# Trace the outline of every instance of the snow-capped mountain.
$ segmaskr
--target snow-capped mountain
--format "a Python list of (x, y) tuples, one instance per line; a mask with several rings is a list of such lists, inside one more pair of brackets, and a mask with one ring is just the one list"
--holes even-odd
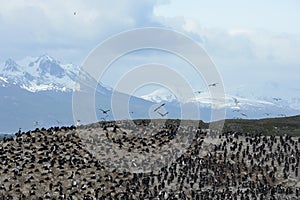
[(165, 102), (170, 102), (177, 101), (177, 100), (174, 94), (171, 93), (167, 90), (163, 88), (152, 91), (148, 94), (140, 96), (142, 98), (146, 100), (147, 100), (158, 103)]
[[(201, 110), (205, 108), (210, 109), (226, 108), (226, 118), (254, 118), (277, 117), (281, 117), (285, 116), (298, 115), (300, 112), (300, 98), (295, 97), (290, 99), (275, 98), (269, 97), (245, 97), (246, 95), (242, 97), (237, 95), (225, 94), (225, 102), (223, 99), (219, 100), (215, 99), (213, 101), (209, 91), (203, 91), (199, 93), (195, 92), (194, 96), (190, 98), (185, 100), (184, 104), (189, 104), (193, 103), (198, 105)], [(159, 89), (155, 90), (148, 94), (140, 96), (141, 98), (152, 101), (158, 103), (166, 103), (174, 105), (179, 105), (178, 99), (181, 97), (177, 97), (164, 88)]]
[[(72, 91), (80, 91), (75, 83), (78, 81), (85, 86), (95, 85), (95, 80), (86, 73), (81, 71), (81, 75), (79, 80), (76, 79), (79, 72), (79, 67), (72, 64), (64, 64), (47, 55), (43, 55), (39, 57), (28, 57), (20, 61), (16, 61), (9, 59), (4, 63), (0, 65), (0, 132), (10, 132), (18, 130), (19, 127), (26, 130), (34, 128), (34, 122), (39, 122), (39, 126), (69, 125), (74, 123), (72, 103)], [(118, 110), (123, 112), (118, 119), (128, 119), (128, 111), (125, 109), (128, 105), (131, 114), (129, 118), (160, 118), (159, 113), (153, 112), (154, 108), (164, 103), (166, 104), (160, 112), (167, 113), (166, 118), (184, 118), (181, 112), (182, 106), (192, 113), (195, 105), (199, 108), (200, 118), (188, 118), (191, 119), (200, 119), (207, 122), (211, 121), (211, 113), (212, 109), (226, 108), (226, 118), (255, 118), (278, 117), (293, 115), (298, 115), (300, 112), (300, 98), (297, 96), (288, 99), (280, 98), (280, 100), (269, 97), (256, 97), (252, 95), (246, 95), (244, 88), (236, 92), (233, 91), (225, 95), (225, 102), (212, 100), (209, 91), (196, 92), (189, 97), (177, 97), (169, 91), (165, 89), (158, 89), (138, 97), (134, 96), (130, 97), (129, 105), (125, 104), (128, 96), (129, 95), (117, 92), (117, 100)], [(100, 83), (96, 87), (95, 102), (96, 114), (99, 120), (108, 117), (98, 110), (101, 109), (111, 109), (111, 99), (114, 92), (111, 88), (105, 86)], [(111, 112), (107, 119), (116, 119)]]
[[(12, 133), (16, 131), (20, 128), (25, 131), (31, 129), (46, 127), (57, 125), (70, 125), (74, 124), (74, 120), (79, 120), (83, 123), (91, 123), (96, 121), (90, 121), (82, 116), (79, 118), (74, 119), (74, 106), (72, 96), (74, 92), (78, 94), (82, 92), (82, 101), (84, 102), (87, 93), (94, 92), (92, 87), (97, 86), (94, 96), (95, 104), (95, 112), (98, 122), (104, 118), (107, 120), (117, 119), (112, 113), (105, 115), (99, 109), (111, 109), (111, 102), (112, 94), (116, 95), (117, 103), (122, 109), (129, 105), (131, 112), (131, 118), (147, 118), (149, 109), (154, 103), (137, 97), (130, 97), (126, 94), (115, 92), (110, 88), (100, 83), (98, 83), (87, 73), (83, 71), (79, 71), (79, 67), (71, 64), (64, 64), (47, 55), (43, 55), (37, 58), (29, 57), (19, 61), (9, 59), (4, 63), (0, 65), (0, 133)], [(117, 116), (121, 119), (128, 117), (124, 111), (125, 114)], [(130, 103), (125, 101), (130, 98)], [(85, 111), (83, 107), (83, 115)]]
[(20, 61), (16, 61), (9, 59), (4, 63), (0, 65), (0, 83), (2, 87), (10, 85), (14, 85), (32, 92), (43, 91), (47, 90), (66, 91), (73, 91), (74, 85), (79, 68), (72, 64), (64, 64), (56, 60), (50, 56), (46, 54), (38, 57), (28, 57)]
[[(230, 107), (234, 108), (238, 107), (242, 107), (246, 105), (250, 105), (254, 106), (259, 105), (274, 105), (274, 102), (264, 100), (252, 99), (244, 98), (232, 95), (226, 94), (225, 95), (225, 105), (224, 103), (220, 104), (216, 107)], [(155, 102), (159, 103), (164, 102), (171, 102), (176, 101), (181, 98), (178, 98), (167, 90), (163, 88), (162, 88), (155, 90), (150, 93), (146, 95), (142, 95), (141, 98)], [(185, 99), (185, 103), (199, 103), (200, 106), (204, 107), (211, 106), (214, 102), (218, 104), (218, 101), (212, 101), (212, 97), (208, 91), (205, 92), (203, 91), (199, 93), (195, 92), (193, 97), (189, 98), (190, 99)], [(221, 103), (224, 100), (220, 100)], [(235, 98), (236, 100), (238, 102), (235, 102)]]

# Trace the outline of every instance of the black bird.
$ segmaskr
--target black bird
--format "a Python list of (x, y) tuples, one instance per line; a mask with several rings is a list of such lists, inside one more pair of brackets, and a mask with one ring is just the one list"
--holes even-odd
[(238, 106), (239, 102), (240, 103), (237, 99), (237, 98), (232, 97), (232, 99), (233, 99), (236, 106)]
[(162, 117), (166, 116), (169, 112), (167, 112), (163, 114), (158, 111), (159, 115)]
[(200, 94), (204, 92), (202, 91), (195, 91), (194, 93)]
[(209, 87), (213, 87), (218, 86), (216, 85), (220, 83), (213, 83), (208, 85)]
[(165, 103), (162, 104), (156, 108), (154, 109), (154, 113), (156, 111), (165, 105)]
[(283, 99), (280, 98), (272, 98), (276, 101), (279, 101)]
[(245, 113), (241, 113), (241, 115), (247, 117), (247, 115)]
[(98, 109), (101, 110), (103, 114), (109, 114), (107, 113), (111, 110), (108, 110)]

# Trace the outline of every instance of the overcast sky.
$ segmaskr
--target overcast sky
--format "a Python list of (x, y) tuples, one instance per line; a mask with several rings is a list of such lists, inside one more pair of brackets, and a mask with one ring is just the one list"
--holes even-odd
[(224, 80), (227, 91), (243, 87), (248, 88), (249, 92), (260, 92), (265, 95), (297, 97), (300, 93), (299, 81), (300, 67), (300, 1), (294, 0), (233, 0), (221, 1), (213, 0), (209, 1), (195, 0), (164, 0), (160, 1), (148, 0), (97, 0), (93, 1), (69, 0), (64, 1), (56, 0), (13, 0), (9, 1), (0, 0), (0, 63), (4, 62), (8, 58), (19, 60), (27, 56), (37, 56), (46, 53), (63, 62), (81, 64), (91, 50), (103, 40), (122, 31), (134, 28), (150, 27), (160, 27), (172, 29), (186, 34), (196, 40), (208, 53), (215, 63)]

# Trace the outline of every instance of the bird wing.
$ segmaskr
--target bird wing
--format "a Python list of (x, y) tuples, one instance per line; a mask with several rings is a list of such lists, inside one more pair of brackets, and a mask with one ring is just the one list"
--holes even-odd
[(163, 116), (163, 114), (158, 111), (159, 115)]
[(153, 110), (156, 111), (160, 108), (165, 105), (164, 103), (162, 104), (155, 109)]

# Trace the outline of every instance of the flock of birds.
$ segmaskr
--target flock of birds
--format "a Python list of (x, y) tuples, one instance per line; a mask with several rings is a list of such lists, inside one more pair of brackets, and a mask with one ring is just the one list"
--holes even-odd
[[(243, 113), (240, 105), (241, 101), (236, 98), (237, 97), (232, 97), (233, 102), (236, 109), (233, 109), (232, 112), (235, 112), (241, 114), (239, 115), (246, 118), (250, 117), (244, 112)], [(164, 113), (163, 113), (159, 111), (162, 107), (166, 105), (165, 103), (162, 103), (154, 109), (153, 112), (156, 112), (161, 118), (165, 117), (170, 113), (167, 111)], [(112, 110), (108, 109), (104, 109), (100, 108), (98, 109), (102, 112), (101, 121), (107, 121), (109, 118), (109, 112)], [(220, 83), (215, 82), (207, 85), (209, 86), (207, 87), (215, 87)], [(38, 127), (41, 125), (38, 121), (34, 121), (34, 127)], [(277, 102), (282, 100), (281, 98), (273, 97), (272, 99)], [(202, 90), (198, 90), (198, 91), (193, 92), (200, 95), (201, 94), (205, 91)], [(288, 115), (281, 113), (279, 114), (277, 114), (277, 116), (281, 117), (285, 117)], [(56, 120), (56, 123), (58, 126), (62, 124), (59, 120)], [(271, 113), (264, 113), (264, 115), (269, 116), (274, 115)], [(78, 119), (76, 125), (79, 126), (81, 121), (79, 120)], [(131, 111), (130, 110), (129, 114), (133, 114), (135, 112)], [(236, 119), (240, 119), (241, 118), (237, 116)], [(74, 15), (76, 15), (76, 12), (74, 12)]]
[[(214, 133), (213, 131), (170, 120), (166, 122), (138, 120), (133, 123), (122, 121), (102, 122), (84, 126), (56, 127), (25, 132), (18, 132), (15, 137), (6, 139), (0, 142), (0, 156), (2, 163), (0, 167), (0, 199), (136, 199), (296, 199), (300, 198), (300, 178), (299, 174), (300, 152), (300, 137), (282, 136), (268, 136), (261, 134), (250, 134), (238, 132)], [(146, 162), (149, 158), (153, 162)]]
[[(163, 113), (159, 110), (167, 104), (163, 103), (161, 104), (155, 108), (154, 107), (153, 112), (159, 114), (160, 117), (165, 117), (170, 113), (167, 111)], [(103, 109), (101, 108), (99, 109), (102, 113), (101, 121), (107, 121), (107, 120), (109, 116), (109, 112), (112, 110), (108, 109)], [(135, 112), (131, 111), (130, 110), (129, 114), (133, 114)]]
[[(125, 121), (111, 122), (106, 122), (110, 109), (99, 109), (103, 115), (101, 123), (84, 126), (58, 127), (52, 127), (46, 130), (37, 128), (33, 131), (21, 132), (20, 128), (13, 138), (4, 138), (0, 143), (0, 156), (2, 164), (0, 168), (0, 199), (7, 199), (99, 199), (226, 199), (300, 199), (300, 178), (299, 174), (300, 152), (300, 138), (288, 136), (268, 136), (261, 134), (251, 135), (247, 133), (231, 132), (211, 134), (211, 130), (207, 130), (187, 125), (180, 125), (174, 121), (166, 123), (139, 121), (133, 124)], [(152, 158), (159, 165), (153, 165), (137, 159), (136, 154)], [(167, 116), (169, 112), (162, 113), (160, 109), (166, 105), (162, 103), (152, 111), (163, 117)], [(249, 117), (238, 108), (232, 111), (237, 112), (244, 117)], [(239, 107), (240, 102), (237, 98), (233, 97), (234, 106)], [(215, 87), (220, 83), (210, 83), (208, 87)], [(166, 151), (163, 155), (159, 153), (164, 146)], [(34, 121), (35, 128), (40, 125), (38, 121)], [(275, 102), (282, 98), (273, 98)], [(56, 120), (57, 126), (62, 122)], [(204, 91), (196, 91), (198, 95)], [(268, 117), (272, 113), (265, 113)], [(145, 165), (150, 166), (145, 170)]]
[[(237, 109), (233, 109), (232, 112), (236, 112), (241, 114), (239, 115), (246, 118), (250, 117), (244, 112), (243, 113), (241, 109), (240, 108), (240, 103), (241, 103), (236, 97), (232, 97), (232, 98), (234, 105)], [(209, 84), (208, 83), (208, 87), (215, 87), (220, 83), (215, 83), (217, 82)], [(272, 100), (274, 100), (276, 102), (283, 100), (282, 99), (277, 97), (273, 97)], [(199, 95), (203, 93), (205, 91), (201, 90), (196, 91), (194, 92)], [(281, 117), (285, 117), (288, 115), (284, 114), (280, 113), (281, 114), (277, 114), (277, 116)], [(272, 115), (272, 113), (263, 113), (267, 116), (268, 116)], [(241, 118), (237, 116), (236, 119), (237, 119)]]
[[(165, 117), (170, 113), (167, 111), (163, 113), (159, 111), (160, 109), (166, 105), (165, 103), (161, 103), (160, 105), (155, 108), (154, 108), (153, 112), (155, 112), (161, 117)], [(108, 109), (104, 109), (100, 108), (99, 110), (101, 111), (103, 116), (101, 118), (102, 121), (106, 121), (107, 120), (109, 116), (109, 112), (112, 110)], [(220, 83), (212, 83), (207, 86), (211, 87), (215, 87)], [(196, 91), (195, 93), (201, 94), (204, 91)], [(131, 111), (130, 110), (130, 114), (132, 114), (135, 112)], [(76, 15), (76, 12), (74, 12), (74, 15)]]
[[(233, 97), (232, 97), (235, 107), (239, 108), (237, 109), (232, 110), (232, 112), (239, 112), (241, 116), (242, 115), (244, 117), (248, 117), (248, 115), (242, 112), (241, 113), (240, 105), (239, 107), (240, 102), (237, 98)], [(277, 114), (277, 116), (284, 117), (288, 116), (285, 114), (279, 113), (281, 114)], [(276, 97), (272, 98), (274, 101), (280, 101), (283, 99), (279, 98), (274, 98)], [(264, 113), (264, 115), (268, 116), (272, 115), (272, 113)]]

